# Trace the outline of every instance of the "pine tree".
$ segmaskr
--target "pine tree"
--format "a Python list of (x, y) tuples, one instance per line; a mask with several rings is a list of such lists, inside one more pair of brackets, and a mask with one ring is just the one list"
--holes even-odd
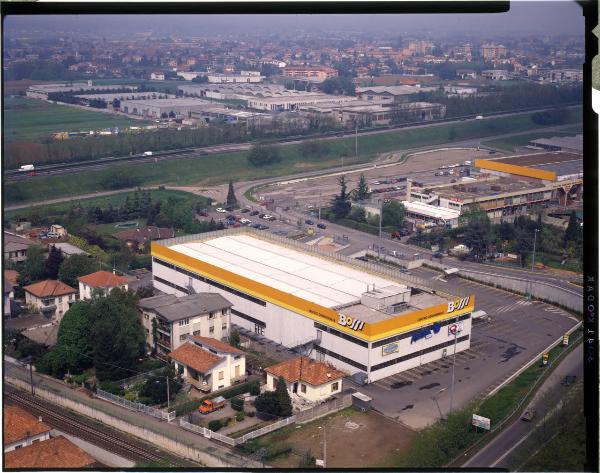
[(349, 214), (351, 209), (351, 205), (347, 191), (347, 186), (345, 176), (342, 176), (337, 180), (340, 185), (340, 194), (334, 196), (333, 200), (331, 201), (332, 209), (336, 219), (340, 219), (344, 218)]
[(564, 246), (566, 247), (569, 242), (574, 242), (578, 240), (580, 236), (580, 226), (577, 222), (576, 212), (572, 210), (569, 220), (568, 225), (565, 231), (564, 238)]
[(237, 199), (235, 195), (232, 180), (230, 180), (229, 182), (228, 195), (227, 193), (226, 204), (228, 205), (237, 206)]
[(57, 279), (60, 266), (64, 259), (63, 255), (61, 250), (56, 248), (57, 247), (51, 245), (49, 255), (45, 263), (45, 271), (48, 278), (53, 279)]
[(286, 383), (283, 377), (280, 377), (278, 380), (275, 393), (278, 405), (278, 415), (282, 417), (289, 417), (292, 413), (292, 408), (291, 399), (287, 387)]
[(358, 201), (362, 201), (367, 199), (370, 195), (369, 189), (365, 176), (361, 173), (359, 181), (358, 187), (355, 194), (355, 200)]

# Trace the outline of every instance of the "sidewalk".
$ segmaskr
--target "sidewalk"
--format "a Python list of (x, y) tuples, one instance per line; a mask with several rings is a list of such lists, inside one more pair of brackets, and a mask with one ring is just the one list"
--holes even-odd
[[(85, 392), (69, 387), (62, 383), (47, 376), (34, 373), (33, 378), (34, 388), (40, 388), (74, 401), (87, 405), (114, 417), (139, 427), (147, 429), (186, 445), (201, 450), (226, 462), (232, 467), (260, 467), (260, 464), (234, 453), (229, 449), (201, 436), (179, 428), (178, 420), (168, 423), (143, 414), (128, 410), (110, 402), (95, 398), (90, 398)], [(10, 363), (5, 360), (4, 367), (4, 376), (11, 376), (29, 382), (29, 375), (27, 369)]]

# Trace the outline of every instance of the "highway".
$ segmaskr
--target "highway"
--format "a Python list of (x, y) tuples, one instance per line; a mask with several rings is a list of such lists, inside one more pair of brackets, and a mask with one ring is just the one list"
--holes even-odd
[(466, 467), (489, 467), (505, 468), (509, 466), (506, 461), (509, 455), (533, 430), (537, 422), (541, 422), (545, 415), (554, 409), (557, 404), (549, 401), (547, 397), (553, 394), (560, 399), (569, 388), (559, 385), (566, 375), (575, 375), (580, 380), (583, 375), (583, 347), (580, 343), (556, 368), (552, 374), (542, 385), (532, 400), (524, 410), (535, 409), (536, 413), (533, 422), (525, 422), (518, 418), (509, 425), (496, 437), (480, 451), (461, 466)]
[[(198, 148), (189, 148), (169, 151), (155, 152), (152, 156), (138, 155), (105, 158), (94, 160), (69, 163), (60, 163), (41, 166), (37, 166), (33, 175), (15, 170), (4, 170), (5, 182), (12, 182), (44, 176), (59, 175), (84, 171), (104, 169), (115, 165), (126, 164), (146, 164), (169, 160), (192, 159), (213, 154), (247, 151), (253, 146), (255, 142), (244, 142), (246, 143), (224, 144)], [(468, 118), (444, 119), (418, 124), (406, 124), (356, 131), (361, 136), (366, 136), (393, 132), (403, 129), (409, 130), (423, 128), (445, 124), (459, 123), (476, 120), (473, 115)], [(316, 139), (325, 140), (333, 140), (355, 136), (355, 132), (330, 132), (320, 135), (312, 135), (304, 137), (296, 137), (274, 140), (272, 144), (287, 145), (294, 145), (302, 142)], [(580, 105), (570, 105), (568, 106), (533, 108), (522, 111), (500, 112), (486, 115), (484, 119), (506, 116), (515, 116), (538, 111), (550, 110), (556, 108), (572, 108)], [(500, 138), (506, 135), (498, 135), (485, 138)]]

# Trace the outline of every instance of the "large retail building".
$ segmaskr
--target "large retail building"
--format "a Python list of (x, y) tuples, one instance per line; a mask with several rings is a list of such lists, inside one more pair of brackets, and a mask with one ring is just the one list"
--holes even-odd
[(181, 296), (194, 292), (218, 292), (232, 303), (231, 322), (288, 347), (312, 347), (310, 355), (352, 373), (362, 372), (369, 382), (451, 355), (456, 341), (457, 353), (470, 347), (471, 313), (474, 308), (474, 296), (459, 298), (429, 290), (420, 279), (403, 276), (397, 271), (337, 254), (324, 252), (308, 245), (245, 228), (237, 228), (152, 242), (153, 274), (154, 286), (164, 292)]

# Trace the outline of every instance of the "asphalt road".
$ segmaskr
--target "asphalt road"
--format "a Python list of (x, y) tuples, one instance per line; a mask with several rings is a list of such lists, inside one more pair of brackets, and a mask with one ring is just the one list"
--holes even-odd
[(575, 375), (579, 380), (583, 375), (583, 348), (580, 344), (558, 365), (553, 373), (542, 385), (534, 398), (528, 405), (526, 409), (536, 409), (536, 416), (533, 422), (526, 422), (518, 419), (513, 422), (500, 434), (469, 460), (461, 466), (466, 467), (508, 467), (505, 461), (514, 448), (518, 446), (532, 431), (536, 423), (540, 421), (555, 405), (548, 406), (547, 403), (542, 402), (544, 394), (553, 391), (563, 391), (569, 388), (560, 385), (561, 380), (568, 375)]

